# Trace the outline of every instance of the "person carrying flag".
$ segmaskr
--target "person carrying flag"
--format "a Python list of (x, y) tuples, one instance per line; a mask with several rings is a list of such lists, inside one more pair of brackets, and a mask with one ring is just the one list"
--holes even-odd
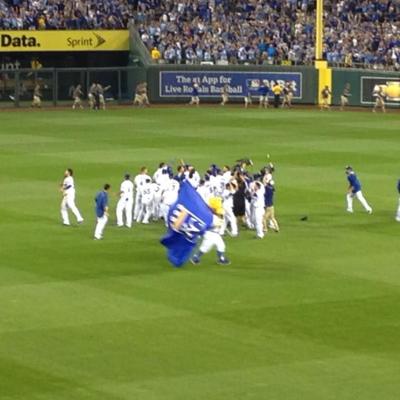
[(219, 232), (220, 232), (223, 221), (222, 218), (224, 211), (221, 198), (217, 197), (214, 197), (210, 199), (208, 204), (213, 214), (213, 221), (211, 227), (204, 233), (203, 240), (199, 248), (191, 258), (191, 262), (196, 265), (200, 263), (201, 256), (206, 253), (210, 251), (214, 247), (216, 247), (218, 256), (217, 263), (221, 265), (229, 265), (230, 263), (229, 259), (225, 255), (226, 246), (224, 241)]

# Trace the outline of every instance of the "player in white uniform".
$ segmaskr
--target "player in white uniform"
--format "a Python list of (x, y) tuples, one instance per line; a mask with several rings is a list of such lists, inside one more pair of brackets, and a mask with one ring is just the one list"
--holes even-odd
[(168, 165), (163, 162), (159, 164), (159, 167), (153, 175), (153, 181), (157, 184), (163, 189), (168, 184), (169, 180), (169, 169)]
[(226, 258), (225, 254), (226, 246), (223, 239), (219, 233), (221, 228), (222, 222), (222, 216), (224, 212), (221, 198), (214, 197), (209, 200), (209, 206), (213, 212), (213, 224), (211, 228), (205, 232), (202, 242), (199, 248), (191, 258), (191, 262), (194, 264), (199, 264), (202, 255), (210, 251), (214, 247), (216, 247), (218, 256), (217, 263), (223, 265), (229, 265), (230, 261)]
[(208, 204), (210, 198), (213, 197), (213, 193), (211, 185), (209, 184), (209, 180), (200, 180), (200, 183), (197, 189), (198, 194), (201, 196), (204, 201), (204, 202)]
[(251, 222), (254, 227), (256, 231), (256, 236), (260, 239), (264, 237), (264, 230), (263, 223), (265, 208), (264, 210), (265, 204), (264, 195), (265, 191), (264, 187), (260, 181), (254, 181), (251, 186)]
[(168, 215), (170, 207), (176, 202), (178, 198), (178, 194), (180, 186), (178, 181), (174, 179), (169, 179), (169, 181), (165, 188), (162, 192), (160, 208), (160, 211), (163, 217), (166, 226), (168, 227)]
[(213, 188), (213, 192), (215, 197), (221, 197), (225, 187), (224, 180), (223, 176), (221, 171), (215, 176), (211, 176), (210, 179), (211, 184)]
[(231, 231), (230, 230), (231, 236), (235, 237), (238, 235), (238, 231), (237, 220), (233, 212), (233, 197), (237, 189), (237, 185), (233, 182), (226, 184), (225, 189), (222, 194), (224, 214), (223, 222), (221, 228), (220, 235), (224, 235), (228, 225), (230, 225)]
[(222, 181), (224, 186), (229, 183), (232, 179), (232, 173), (230, 167), (227, 165), (225, 165), (222, 170)]
[(125, 226), (131, 229), (132, 225), (132, 220), (133, 198), (133, 192), (134, 186), (129, 174), (126, 174), (124, 178), (125, 178), (120, 187), (120, 193), (119, 191), (120, 198), (117, 205), (116, 211), (117, 221), (117, 225), (122, 228), (124, 225), (123, 217), (125, 212), (126, 221)]
[(152, 211), (151, 209), (151, 214), (154, 221), (158, 221), (158, 219), (162, 217), (160, 209), (161, 199), (162, 193), (161, 186), (154, 182), (151, 184), (151, 188), (153, 195), (153, 200), (151, 205)]
[(140, 209), (141, 209), (141, 187), (143, 186), (147, 179), (151, 179), (149, 175), (148, 176), (148, 171), (147, 167), (142, 167), (139, 174), (134, 178), (135, 194), (134, 215), (133, 217), (135, 221), (137, 221)]
[(153, 189), (152, 182), (149, 177), (140, 187), (141, 206), (138, 215), (137, 222), (140, 222), (144, 224), (148, 224), (150, 219), (152, 215), (154, 195)]
[(84, 220), (75, 204), (75, 190), (73, 174), (73, 170), (69, 168), (64, 172), (64, 179), (60, 189), (63, 195), (61, 206), (61, 214), (63, 222), (63, 225), (69, 226), (70, 222), (68, 212), (69, 208), (75, 216), (78, 223), (82, 223)]
[(186, 178), (192, 186), (193, 186), (196, 190), (199, 185), (201, 178), (199, 174), (195, 169), (193, 166), (188, 166), (187, 171), (186, 169), (185, 174)]

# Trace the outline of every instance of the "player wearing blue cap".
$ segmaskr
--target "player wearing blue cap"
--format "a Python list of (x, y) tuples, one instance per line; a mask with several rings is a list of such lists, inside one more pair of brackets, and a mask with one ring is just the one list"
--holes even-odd
[(345, 170), (349, 184), (347, 196), (346, 195), (347, 203), (347, 211), (353, 214), (353, 200), (355, 196), (358, 199), (367, 212), (370, 214), (372, 213), (372, 209), (364, 197), (361, 190), (361, 184), (356, 174), (351, 166), (347, 166)]

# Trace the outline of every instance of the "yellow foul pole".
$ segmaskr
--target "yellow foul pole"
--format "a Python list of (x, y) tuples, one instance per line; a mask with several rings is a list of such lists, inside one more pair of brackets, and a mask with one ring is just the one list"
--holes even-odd
[(315, 53), (315, 57), (316, 61), (322, 60), (323, 48), (323, 0), (317, 0), (316, 3), (316, 38)]
[[(332, 72), (327, 63), (323, 58), (323, 35), (324, 29), (323, 16), (323, 12), (324, 0), (316, 0), (316, 19), (315, 28), (316, 32), (315, 53), (315, 67), (318, 71), (318, 104), (322, 104), (322, 97), (321, 93), (323, 89), (327, 86), (332, 91)], [(331, 99), (329, 99), (329, 103), (331, 103)]]

